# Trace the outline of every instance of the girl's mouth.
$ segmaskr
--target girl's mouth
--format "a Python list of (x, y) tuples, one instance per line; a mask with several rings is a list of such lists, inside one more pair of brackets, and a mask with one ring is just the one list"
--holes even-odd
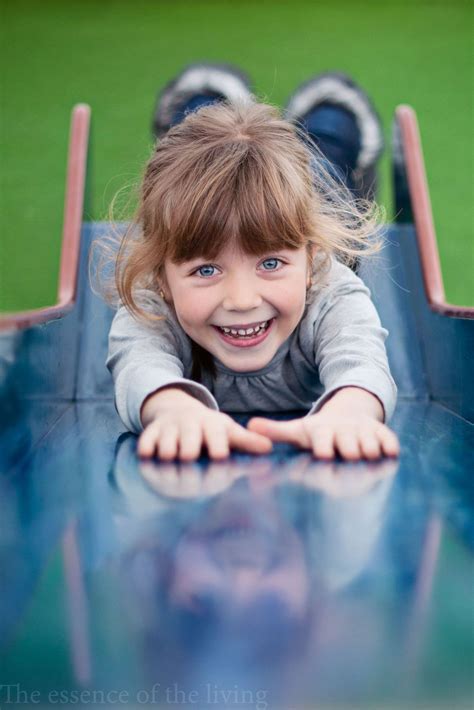
[(263, 321), (254, 327), (243, 329), (231, 328), (216, 326), (212, 326), (224, 341), (238, 347), (248, 347), (257, 345), (265, 339), (272, 328), (275, 318), (273, 318), (267, 321)]

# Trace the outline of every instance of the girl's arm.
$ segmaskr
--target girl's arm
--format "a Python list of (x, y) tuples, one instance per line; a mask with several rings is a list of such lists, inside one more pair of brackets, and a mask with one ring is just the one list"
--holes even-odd
[(383, 408), (383, 422), (388, 422), (395, 408), (397, 389), (390, 371), (385, 344), (388, 332), (382, 325), (376, 309), (370, 297), (370, 292), (361, 279), (340, 263), (333, 267), (334, 281), (321, 296), (320, 302), (315, 304), (312, 330), (308, 335), (308, 349), (311, 348), (324, 390), (323, 394), (313, 406), (309, 414), (317, 413), (341, 388), (357, 388), (368, 391), (379, 400)]
[(384, 409), (379, 399), (374, 395), (366, 390), (355, 387), (347, 387), (337, 390), (327, 401), (320, 411), (324, 411), (326, 414), (339, 415), (366, 415), (380, 422), (384, 422)]
[[(116, 409), (125, 426), (134, 433), (139, 434), (143, 429), (143, 423), (141, 419), (141, 409), (146, 399), (163, 388), (173, 386), (187, 392), (189, 396), (201, 402), (211, 409), (218, 410), (218, 404), (208, 389), (184, 376), (184, 360), (191, 357), (189, 345), (184, 336), (180, 339), (179, 328), (173, 324), (173, 316), (165, 303), (156, 301), (153, 305), (154, 315), (162, 315), (163, 319), (150, 325), (137, 321), (123, 306), (118, 310), (110, 327), (108, 356), (106, 364), (113, 377)], [(149, 299), (153, 299), (154, 295), (150, 293)]]
[(300, 340), (309, 357), (313, 357), (324, 389), (323, 394), (304, 418), (287, 422), (277, 422), (261, 418), (253, 418), (247, 427), (278, 441), (287, 441), (312, 450), (315, 456), (322, 458), (332, 458), (337, 454), (348, 460), (375, 459), (383, 455), (398, 456), (399, 446), (396, 436), (383, 422), (387, 421), (393, 412), (396, 400), (396, 386), (391, 376), (384, 343), (388, 332), (382, 327), (368, 290), (362, 280), (341, 264), (333, 263), (329, 284), (312, 303), (307, 317), (301, 327)]
[(140, 456), (149, 457), (156, 455), (165, 460), (177, 458), (183, 461), (192, 461), (199, 457), (203, 446), (207, 447), (210, 458), (220, 459), (228, 456), (231, 447), (251, 453), (266, 453), (272, 449), (271, 441), (262, 435), (248, 431), (219, 410), (216, 400), (204, 386), (184, 377), (184, 367), (182, 356), (188, 343), (185, 339), (179, 343), (179, 330), (173, 331), (170, 313), (165, 310), (166, 306), (156, 303), (153, 310), (156, 315), (163, 313), (165, 318), (150, 326), (137, 321), (122, 307), (115, 316), (109, 335), (109, 350), (107, 365), (114, 378), (116, 408), (122, 420), (129, 430), (141, 435), (138, 442), (138, 452)]

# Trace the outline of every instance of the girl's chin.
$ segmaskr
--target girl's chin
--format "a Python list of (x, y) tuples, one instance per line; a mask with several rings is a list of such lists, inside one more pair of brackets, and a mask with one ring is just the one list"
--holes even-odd
[[(277, 348), (273, 347), (275, 338), (270, 336), (276, 334), (275, 322), (277, 318), (272, 318), (270, 326), (263, 336), (246, 340), (231, 340), (229, 336), (224, 335), (214, 326), (210, 326), (205, 334), (206, 338), (197, 337), (191, 332), (187, 333), (193, 342), (205, 350), (221, 364), (231, 370), (242, 373), (260, 370), (267, 366), (271, 361), (276, 352)], [(202, 335), (201, 331), (198, 335)]]
[(232, 371), (241, 373), (258, 371), (266, 367), (271, 361), (275, 353), (273, 351), (265, 353), (249, 351), (245, 349), (239, 349), (236, 353), (222, 352), (216, 352), (215, 357), (220, 363)]

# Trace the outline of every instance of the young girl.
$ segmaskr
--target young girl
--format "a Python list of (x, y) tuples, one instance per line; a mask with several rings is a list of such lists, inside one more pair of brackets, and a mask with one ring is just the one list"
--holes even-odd
[[(295, 123), (283, 119), (277, 109), (248, 97), (234, 97), (190, 112), (162, 135), (146, 167), (137, 215), (124, 235), (116, 262), (116, 284), (121, 303), (110, 330), (107, 365), (114, 378), (117, 410), (127, 428), (139, 435), (138, 455), (188, 461), (198, 458), (204, 445), (211, 459), (227, 458), (232, 448), (260, 455), (271, 450), (273, 441), (286, 441), (313, 452), (317, 458), (374, 459), (398, 454), (397, 436), (384, 424), (393, 412), (397, 391), (389, 370), (384, 344), (386, 336), (364, 283), (343, 261), (353, 263), (362, 253), (375, 251), (376, 209), (356, 201), (347, 188), (330, 175), (321, 153), (306, 140)], [(228, 413), (276, 413), (307, 409), (307, 415), (290, 421), (275, 421), (262, 417), (252, 417), (246, 428), (236, 423)]]

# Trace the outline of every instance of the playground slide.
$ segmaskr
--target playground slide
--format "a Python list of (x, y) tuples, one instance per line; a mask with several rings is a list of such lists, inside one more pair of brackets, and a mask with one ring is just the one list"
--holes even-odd
[(397, 108), (394, 132), (394, 172), (398, 222), (387, 228), (387, 246), (377, 264), (361, 271), (390, 335), (387, 345), (392, 371), (399, 388), (399, 401), (391, 424), (401, 440), (400, 460), (353, 464), (319, 462), (288, 445), (276, 445), (272, 456), (257, 458), (236, 453), (225, 463), (211, 463), (204, 456), (195, 464), (140, 463), (136, 456), (136, 437), (125, 430), (114, 408), (112, 382), (104, 365), (111, 310), (91, 292), (86, 274), (90, 243), (108, 230), (106, 224), (83, 223), (89, 108), (79, 105), (73, 114), (58, 304), (50, 308), (4, 316), (0, 322), (0, 532), (3, 578), (0, 596), (0, 636), (3, 640), (0, 702), (49, 705), (70, 702), (80, 706), (92, 704), (259, 708), (340, 707), (465, 707), (472, 697), (473, 605), (469, 582), (472, 578), (473, 518), (472, 454), (474, 310), (445, 303), (416, 118), (410, 107)]

